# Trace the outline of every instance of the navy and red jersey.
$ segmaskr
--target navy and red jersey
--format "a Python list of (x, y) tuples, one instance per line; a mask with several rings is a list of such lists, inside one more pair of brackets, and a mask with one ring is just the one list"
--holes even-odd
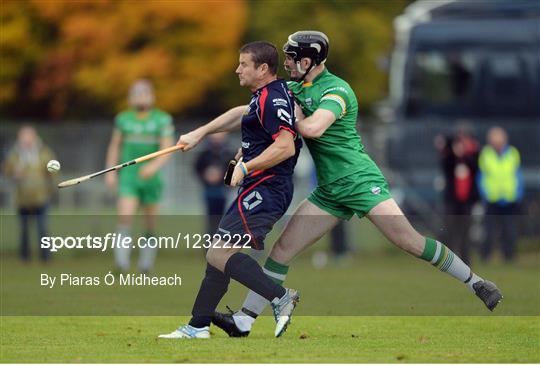
[(295, 138), (295, 155), (264, 171), (254, 171), (244, 178), (235, 200), (225, 214), (219, 224), (218, 234), (231, 237), (244, 237), (249, 236), (249, 243), (243, 239), (242, 243), (259, 250), (264, 249), (264, 240), (275, 224), (286, 212), (291, 202), (294, 188), (292, 176), (302, 144), (295, 128), (294, 100), (284, 80), (277, 79), (254, 92), (248, 108), (242, 119), (242, 142), (243, 160), (247, 162), (255, 158), (271, 145), (282, 130), (290, 132)]
[[(277, 79), (254, 92), (248, 108), (242, 118), (242, 143), (243, 161), (247, 162), (259, 155), (274, 142), (274, 140), (283, 129), (287, 130), (295, 136), (295, 155), (264, 171), (264, 175), (272, 174), (279, 175), (292, 175), (296, 164), (302, 143), (296, 131), (295, 122), (294, 99), (291, 92), (288, 90), (286, 82), (281, 79)], [(261, 171), (252, 171), (245, 180), (250, 180), (256, 176), (261, 174)]]

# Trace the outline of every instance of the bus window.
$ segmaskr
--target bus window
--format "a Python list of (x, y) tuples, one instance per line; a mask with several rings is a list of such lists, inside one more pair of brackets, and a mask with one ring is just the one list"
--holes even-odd
[(452, 116), (472, 116), (535, 115), (538, 111), (535, 95), (538, 91), (538, 78), (534, 76), (534, 65), (539, 62), (530, 51), (515, 49), (500, 49), (477, 46), (463, 49), (439, 49), (419, 50), (412, 54), (408, 68), (409, 72), (406, 107), (406, 115), (410, 117), (433, 114)]

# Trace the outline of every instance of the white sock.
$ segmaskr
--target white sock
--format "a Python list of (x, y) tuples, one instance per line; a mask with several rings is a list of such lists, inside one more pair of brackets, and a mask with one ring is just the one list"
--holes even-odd
[(256, 319), (240, 311), (234, 313), (233, 318), (234, 321), (239, 330), (244, 332), (246, 331), (250, 331), (252, 327), (252, 326)]
[(466, 284), (470, 290), (474, 292), (473, 284), (480, 281), (484, 281), (484, 279), (483, 279), (477, 275), (473, 272), (471, 270), (471, 278)]
[(144, 248), (140, 248), (139, 254), (139, 258), (138, 267), (140, 272), (147, 272), (151, 271), (154, 265), (155, 260), (157, 253), (157, 248), (143, 247)]
[(242, 307), (247, 309), (253, 312), (258, 315), (262, 314), (266, 308), (270, 303), (268, 300), (255, 292), (250, 290), (247, 295), (243, 304)]
[[(127, 248), (114, 246), (114, 255), (115, 261), (117, 268), (123, 271), (128, 271), (130, 266), (130, 259), (131, 247)], [(123, 237), (128, 237), (131, 235), (131, 231), (130, 226), (126, 225), (121, 225), (119, 224), (117, 228), (117, 234)]]

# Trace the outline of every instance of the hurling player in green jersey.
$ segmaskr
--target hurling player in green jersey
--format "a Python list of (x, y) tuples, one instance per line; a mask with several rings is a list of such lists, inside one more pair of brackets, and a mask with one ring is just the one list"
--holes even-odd
[[(129, 91), (129, 100), (130, 108), (116, 116), (115, 125), (107, 154), (106, 163), (107, 167), (139, 157), (173, 145), (174, 130), (171, 115), (153, 107), (155, 99), (151, 83), (146, 80), (138, 80), (131, 87)], [(139, 206), (143, 207), (145, 218), (146, 237), (153, 235), (158, 207), (162, 192), (162, 181), (159, 171), (167, 160), (168, 156), (163, 156), (144, 163), (126, 167), (118, 172), (111, 172), (105, 175), (106, 183), (109, 187), (118, 191), (118, 233), (130, 237), (132, 220)], [(138, 266), (140, 272), (147, 272), (152, 269), (156, 254), (156, 249), (146, 247), (141, 249)], [(115, 248), (114, 252), (117, 269), (122, 272), (128, 271), (130, 264), (130, 248)]]
[[(493, 283), (479, 277), (456, 255), (439, 241), (422, 235), (413, 228), (392, 197), (386, 180), (377, 166), (366, 153), (356, 129), (358, 106), (355, 94), (347, 82), (332, 74), (325, 66), (329, 45), (328, 37), (319, 31), (299, 31), (289, 36), (284, 46), (285, 66), (293, 81), (288, 85), (301, 109), (297, 111), (297, 129), (304, 138), (316, 166), (318, 185), (308, 198), (301, 203), (275, 244), (265, 264), (265, 273), (280, 283), (284, 281), (291, 261), (296, 255), (314, 243), (337, 224), (340, 219), (348, 220), (354, 215), (367, 218), (395, 245), (416, 257), (424, 260), (463, 283), (484, 302), (489, 309), (493, 310), (503, 296)], [(213, 322), (232, 336), (247, 336), (256, 317), (262, 312), (268, 302), (253, 292), (249, 292), (241, 310), (232, 315), (217, 313)]]

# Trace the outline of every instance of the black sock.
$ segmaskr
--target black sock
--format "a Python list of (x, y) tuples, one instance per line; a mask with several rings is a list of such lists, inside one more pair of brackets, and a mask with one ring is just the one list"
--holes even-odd
[(267, 276), (266, 276), (258, 263), (248, 255), (239, 252), (232, 255), (227, 262), (225, 266), (225, 274), (229, 276), (270, 301), (277, 297), (280, 298), (287, 292), (281, 285), (277, 284)]
[(193, 316), (189, 323), (192, 327), (201, 328), (210, 325), (214, 312), (220, 301), (227, 291), (230, 278), (212, 266), (208, 264), (207, 265), (205, 277), (202, 282), (192, 311)]

